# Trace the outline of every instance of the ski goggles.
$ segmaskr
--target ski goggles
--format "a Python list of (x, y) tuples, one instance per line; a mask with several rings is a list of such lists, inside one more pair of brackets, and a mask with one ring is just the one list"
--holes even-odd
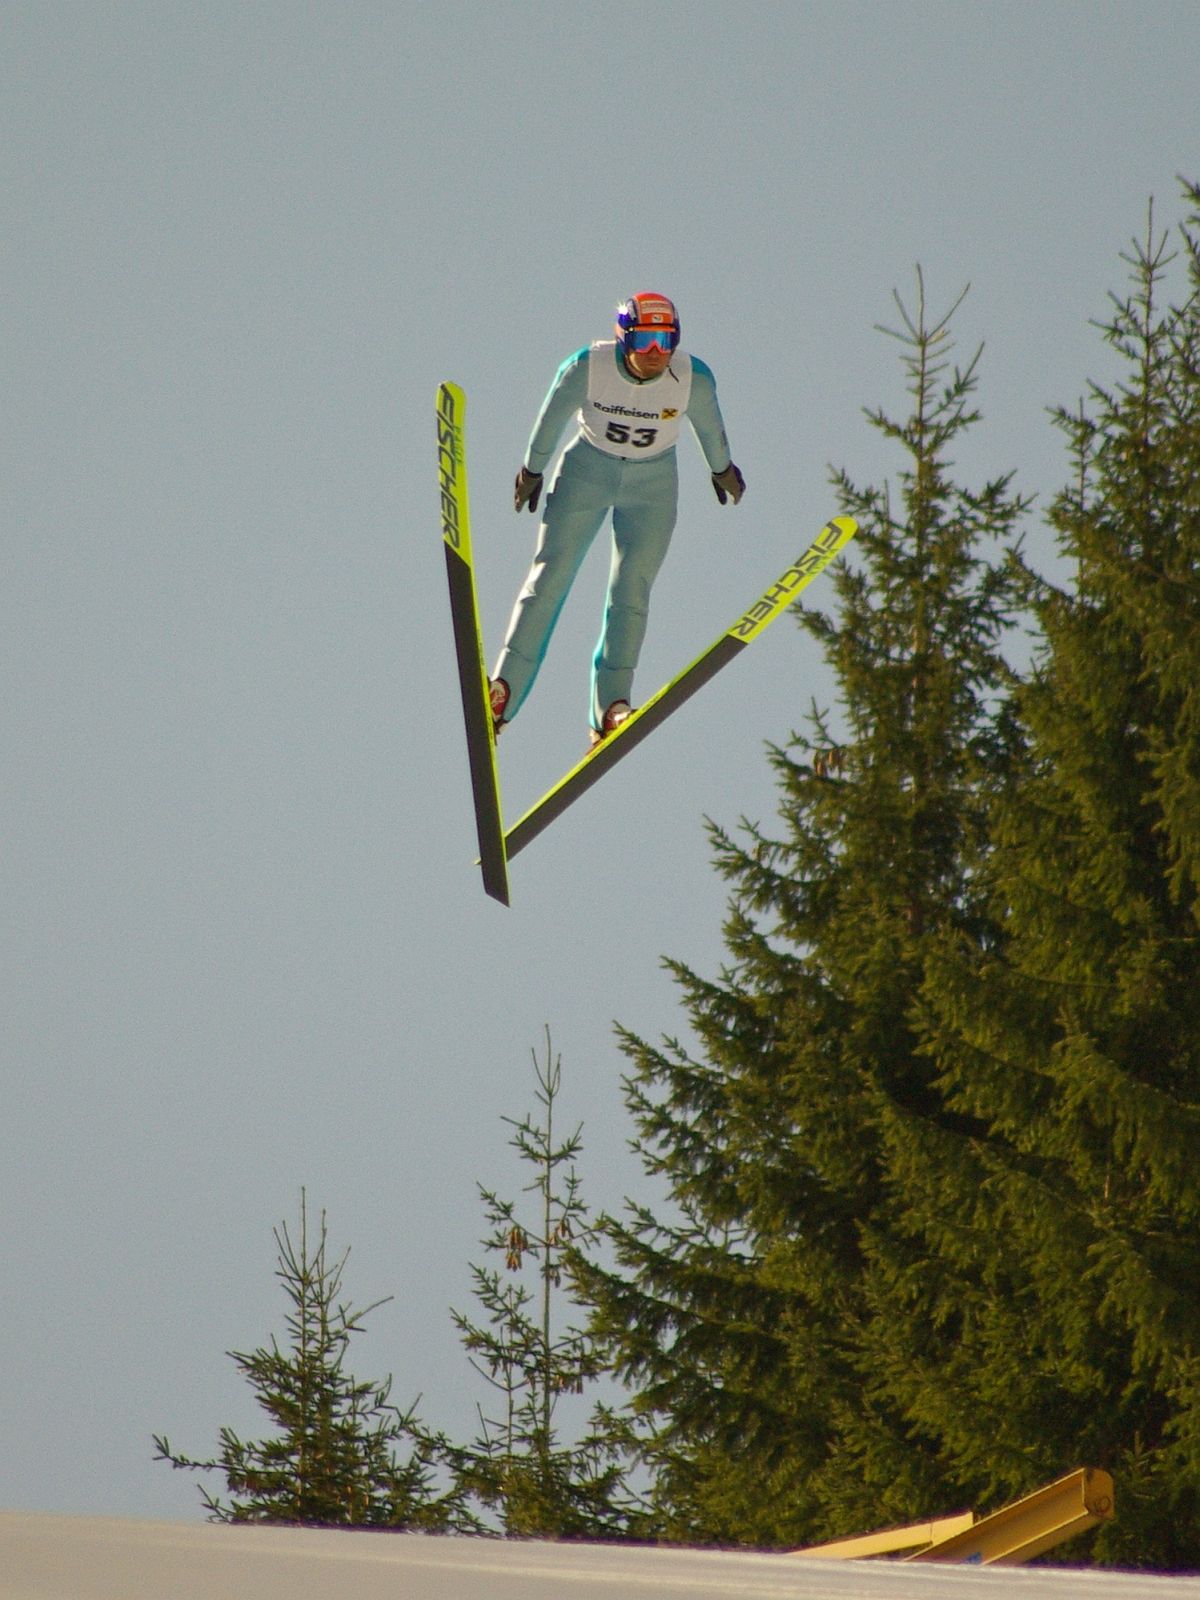
[(674, 331), (669, 328), (635, 328), (627, 331), (625, 336), (628, 349), (636, 353), (645, 352), (656, 348), (670, 354), (674, 347)]

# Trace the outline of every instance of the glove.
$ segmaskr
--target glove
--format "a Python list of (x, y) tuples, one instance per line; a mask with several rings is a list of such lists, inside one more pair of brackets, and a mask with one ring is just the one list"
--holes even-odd
[(732, 498), (734, 505), (738, 504), (745, 490), (745, 481), (739, 468), (732, 461), (722, 472), (711, 474), (714, 490), (721, 505), (726, 504), (727, 498)]
[(543, 474), (530, 472), (523, 464), (517, 474), (514, 487), (514, 509), (519, 513), (527, 503), (530, 513), (536, 511), (543, 481)]

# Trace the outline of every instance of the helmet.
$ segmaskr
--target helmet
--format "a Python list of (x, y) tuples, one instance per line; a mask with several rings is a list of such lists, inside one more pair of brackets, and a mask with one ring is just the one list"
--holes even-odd
[(672, 301), (660, 294), (642, 291), (635, 294), (618, 307), (615, 329), (619, 345), (628, 354), (631, 349), (630, 335), (636, 330), (645, 331), (667, 330), (670, 335), (670, 350), (677, 348), (680, 338), (680, 323), (678, 314)]

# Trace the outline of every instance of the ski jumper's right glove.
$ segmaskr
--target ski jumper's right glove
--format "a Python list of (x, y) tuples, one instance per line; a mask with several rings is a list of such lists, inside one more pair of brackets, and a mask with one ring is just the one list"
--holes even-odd
[(536, 511), (544, 476), (540, 473), (533, 473), (522, 464), (517, 474), (514, 487), (514, 509), (519, 513), (526, 504), (531, 513)]
[(712, 473), (712, 483), (719, 502), (722, 506), (731, 498), (734, 504), (738, 504), (745, 490), (745, 481), (739, 468), (732, 461), (721, 473)]

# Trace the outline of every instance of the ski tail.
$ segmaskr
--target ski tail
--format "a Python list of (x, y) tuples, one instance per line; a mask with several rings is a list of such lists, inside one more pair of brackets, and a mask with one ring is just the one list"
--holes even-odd
[(842, 516), (827, 523), (810, 546), (728, 630), (574, 766), (521, 817), (505, 835), (506, 852), (510, 860), (617, 763), (765, 631), (844, 548), (859, 530), (854, 518)]
[(485, 891), (500, 902), (509, 905), (508, 873), (494, 737), (473, 564), (464, 441), (465, 395), (456, 384), (441, 383), (437, 399), (437, 432), (442, 532), (479, 849), (479, 858)]

